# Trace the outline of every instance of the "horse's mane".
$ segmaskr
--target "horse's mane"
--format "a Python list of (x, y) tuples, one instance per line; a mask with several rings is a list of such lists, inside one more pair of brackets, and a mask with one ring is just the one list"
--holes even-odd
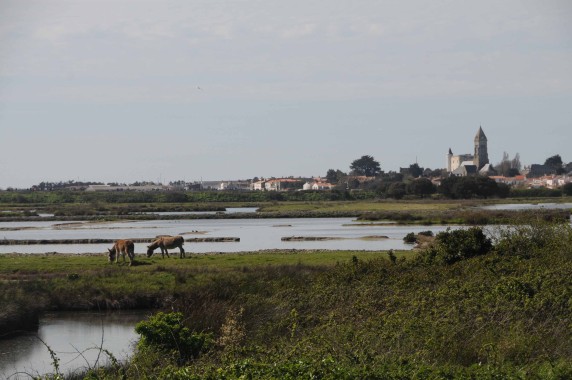
[(158, 238), (151, 242), (151, 244), (147, 247), (150, 249), (155, 249), (159, 246), (162, 239), (163, 238)]

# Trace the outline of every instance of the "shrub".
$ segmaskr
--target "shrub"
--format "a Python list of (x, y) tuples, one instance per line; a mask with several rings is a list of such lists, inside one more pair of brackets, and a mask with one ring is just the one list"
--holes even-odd
[(570, 196), (572, 195), (572, 182), (568, 183), (566, 183), (566, 184), (562, 186), (562, 191), (563, 195)]
[(529, 220), (529, 223), (513, 225), (499, 228), (496, 232), (495, 245), (495, 250), (499, 255), (508, 256), (515, 256), (523, 258), (529, 258), (544, 252), (552, 255), (560, 250), (568, 251), (572, 242), (572, 229), (569, 223), (560, 223), (544, 220), (545, 216), (539, 215), (537, 220)]
[(437, 234), (433, 246), (427, 249), (421, 257), (430, 262), (435, 261), (445, 264), (452, 264), (458, 261), (486, 254), (492, 250), (492, 240), (485, 235), (481, 227), (473, 227), (468, 229), (460, 229), (451, 231), (450, 228)]
[(168, 313), (160, 312), (150, 317), (147, 321), (138, 322), (134, 330), (141, 335), (140, 348), (150, 348), (159, 351), (175, 354), (183, 362), (197, 357), (203, 352), (207, 350), (213, 341), (212, 334), (202, 333), (194, 333), (187, 327), (183, 323), (183, 314), (178, 312)]
[(408, 244), (413, 244), (417, 242), (417, 237), (416, 239), (415, 233), (411, 232), (410, 231), (403, 239), (403, 241)]

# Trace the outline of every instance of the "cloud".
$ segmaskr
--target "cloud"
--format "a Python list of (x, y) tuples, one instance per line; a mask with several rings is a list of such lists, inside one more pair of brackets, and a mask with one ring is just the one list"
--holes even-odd
[[(569, 93), (572, 89), (570, 34), (566, 17), (572, 8), (557, 2), (544, 3), (511, 1), (460, 3), (455, 1), (413, 2), (374, 1), (353, 2), (345, 1), (230, 1), (226, 2), (198, 1), (147, 2), (125, 0), (121, 1), (66, 1), (34, 2), (32, 7), (13, 1), (0, 15), (0, 97), (1, 101), (112, 102), (190, 102), (221, 99), (301, 99), (305, 100), (400, 97), (471, 96), (500, 96), (530, 93), (541, 95)], [(210, 89), (200, 96), (193, 91), (199, 84)]]
[(317, 25), (313, 23), (304, 23), (302, 24), (294, 25), (293, 27), (289, 27), (282, 32), (281, 35), (282, 37), (287, 39), (305, 37), (312, 35), (317, 30)]

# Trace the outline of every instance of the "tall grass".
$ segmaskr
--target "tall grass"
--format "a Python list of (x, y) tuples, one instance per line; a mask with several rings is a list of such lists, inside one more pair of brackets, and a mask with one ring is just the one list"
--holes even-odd
[[(146, 296), (156, 300), (164, 312), (182, 312), (184, 327), (195, 334), (209, 334), (215, 343), (199, 355), (185, 358), (166, 355), (150, 346), (138, 350), (130, 362), (122, 368), (122, 378), (211, 379), (261, 378), (384, 379), (434, 378), (539, 379), (572, 377), (572, 306), (572, 229), (570, 224), (554, 223), (539, 215), (508, 227), (500, 226), (493, 230), (490, 247), (475, 228), (470, 237), (453, 235), (434, 239), (437, 245), (421, 253), (418, 259), (406, 259), (385, 254), (363, 255), (359, 252), (338, 253), (338, 257), (318, 266), (295, 262), (298, 253), (284, 253), (282, 263), (268, 264), (260, 253), (236, 256), (238, 261), (226, 261), (225, 255), (181, 260), (156, 260), (132, 268), (102, 264), (100, 269), (90, 268), (88, 274), (77, 270), (78, 277), (62, 276), (58, 271), (43, 280), (51, 290), (44, 295), (50, 304), (64, 303), (52, 291), (72, 296), (74, 302), (91, 302), (95, 299), (121, 301), (127, 307), (137, 306)], [(455, 251), (454, 260), (427, 260), (425, 256), (432, 249), (445, 256)], [(465, 252), (464, 240), (480, 244), (487, 249)], [(118, 378), (111, 370), (106, 378)], [(82, 295), (73, 298), (72, 288)]]
[[(572, 312), (569, 301), (572, 297), (572, 232), (569, 225), (539, 222), (500, 230), (492, 248), (474, 257), (464, 256), (455, 261), (387, 260), (383, 258), (368, 260), (353, 259), (329, 269), (309, 270), (305, 266), (261, 268), (244, 276), (228, 277), (206, 285), (200, 294), (183, 298), (174, 307), (187, 315), (189, 326), (197, 331), (208, 331), (222, 337), (228, 313), (239, 308), (243, 310), (233, 323), (243, 327), (240, 347), (233, 350), (231, 355), (221, 349), (215, 349), (203, 357), (186, 364), (166, 363), (166, 367), (149, 369), (150, 373), (160, 377), (170, 373), (181, 379), (208, 378), (352, 378), (359, 377), (382, 378), (565, 378), (572, 375), (572, 332), (569, 328)], [(506, 251), (506, 247), (517, 241), (524, 244), (526, 253)]]

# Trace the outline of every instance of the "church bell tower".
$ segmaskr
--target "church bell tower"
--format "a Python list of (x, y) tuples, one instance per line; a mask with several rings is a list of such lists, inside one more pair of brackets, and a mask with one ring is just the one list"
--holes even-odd
[(479, 129), (474, 139), (474, 163), (477, 167), (478, 171), (485, 165), (489, 163), (487, 144), (487, 138), (484, 133), (481, 126)]

